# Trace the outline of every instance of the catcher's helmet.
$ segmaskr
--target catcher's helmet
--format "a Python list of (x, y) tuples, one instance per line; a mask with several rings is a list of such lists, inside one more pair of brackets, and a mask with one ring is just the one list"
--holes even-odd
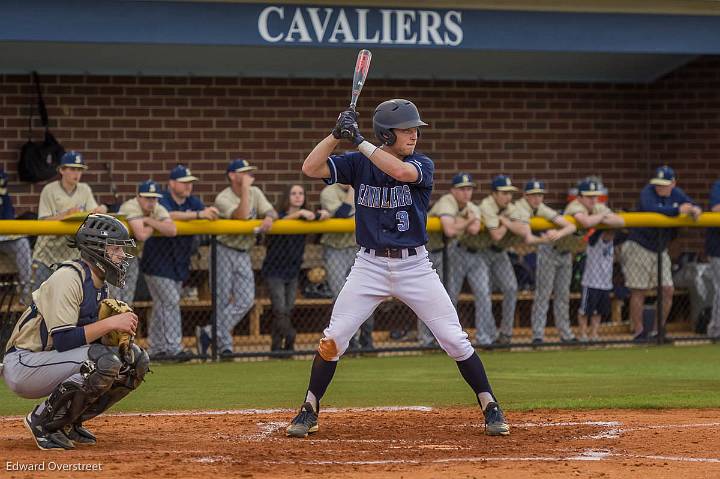
[(122, 222), (111, 216), (103, 214), (92, 214), (87, 217), (78, 230), (75, 236), (68, 238), (68, 245), (72, 248), (80, 249), (81, 257), (96, 267), (105, 274), (105, 280), (114, 286), (122, 288), (125, 284), (125, 278), (129, 265), (128, 261), (132, 256), (123, 251), (125, 256), (117, 264), (107, 255), (106, 246), (111, 245), (126, 247), (136, 246), (134, 240), (130, 238), (129, 231)]
[(420, 119), (419, 112), (414, 104), (408, 100), (400, 99), (393, 99), (381, 103), (376, 109), (373, 116), (373, 126), (376, 137), (384, 144), (391, 145), (395, 143), (396, 137), (392, 129), (396, 128), (403, 129), (428, 125)]

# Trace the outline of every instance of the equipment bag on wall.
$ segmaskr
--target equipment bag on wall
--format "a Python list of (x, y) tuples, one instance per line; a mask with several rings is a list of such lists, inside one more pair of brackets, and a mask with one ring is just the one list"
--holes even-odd
[(42, 95), (39, 80), (37, 73), (33, 71), (33, 75), (38, 97), (38, 109), (43, 127), (45, 128), (43, 141), (32, 141), (33, 120), (34, 108), (30, 108), (28, 132), (28, 140), (22, 147), (18, 167), (20, 181), (33, 182), (47, 181), (56, 175), (60, 160), (65, 151), (62, 146), (48, 130), (49, 119)]

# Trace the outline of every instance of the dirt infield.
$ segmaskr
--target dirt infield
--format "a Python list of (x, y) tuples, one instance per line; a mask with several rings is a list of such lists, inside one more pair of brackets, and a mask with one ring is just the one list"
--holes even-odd
[(54, 478), (101, 477), (316, 477), (322, 475), (337, 477), (429, 478), (434, 477), (542, 478), (561, 477), (624, 478), (628, 477), (669, 478), (720, 477), (720, 410), (648, 410), (538, 411), (507, 414), (513, 431), (510, 437), (485, 437), (478, 408), (402, 408), (323, 410), (319, 433), (303, 440), (285, 438), (284, 430), (294, 412), (280, 410), (116, 415), (100, 418), (87, 424), (99, 436), (99, 444), (70, 451), (39, 451), (18, 418), (1, 418), (0, 449), (0, 477), (50, 477)]

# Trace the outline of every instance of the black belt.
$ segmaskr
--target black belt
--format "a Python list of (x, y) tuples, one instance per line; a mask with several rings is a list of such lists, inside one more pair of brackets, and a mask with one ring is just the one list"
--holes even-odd
[(457, 245), (461, 248), (465, 250), (470, 253), (476, 253), (480, 251), (479, 249), (465, 246), (463, 245)]
[[(400, 259), (403, 257), (404, 248), (390, 248), (378, 249), (364, 248), (364, 253), (370, 254), (373, 250), (376, 257), (382, 257)], [(407, 256), (414, 256), (418, 254), (415, 248), (407, 248)]]

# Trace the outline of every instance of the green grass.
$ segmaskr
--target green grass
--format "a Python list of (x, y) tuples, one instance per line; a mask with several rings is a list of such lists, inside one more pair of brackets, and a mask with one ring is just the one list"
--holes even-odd
[[(716, 345), (589, 350), (506, 352), (481, 353), (493, 387), (506, 410), (523, 410), (538, 408), (629, 408), (720, 407), (720, 348)], [(115, 408), (119, 411), (133, 411), (297, 407), (307, 388), (310, 361), (272, 360), (268, 361), (209, 364), (155, 365), (145, 384)], [(334, 380), (323, 401), (323, 406), (427, 405), (432, 406), (472, 405), (474, 401), (470, 390), (461, 378), (453, 361), (443, 354), (375, 358), (345, 358), (340, 363)], [(2, 382), (0, 386), (0, 415), (16, 415), (25, 413), (37, 402), (16, 398)]]

